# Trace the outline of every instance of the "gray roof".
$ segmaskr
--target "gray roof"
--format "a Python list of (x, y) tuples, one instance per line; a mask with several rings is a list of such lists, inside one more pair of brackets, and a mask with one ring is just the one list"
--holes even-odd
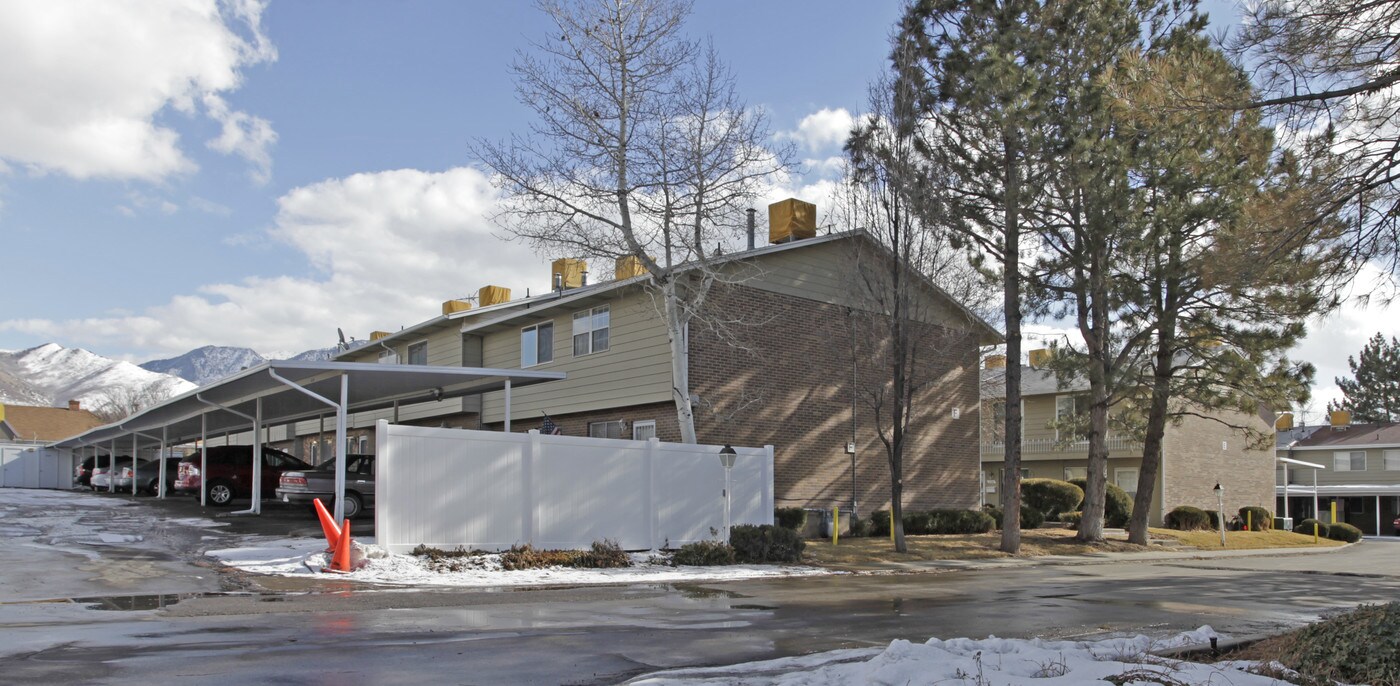
[(1323, 450), (1338, 447), (1400, 447), (1400, 423), (1373, 423), (1371, 424), (1354, 424), (1343, 427), (1321, 427), (1299, 441), (1293, 446), (1295, 450)]
[[(1072, 380), (1062, 387), (1052, 371), (1022, 365), (1021, 392), (1023, 396), (1031, 396), (1088, 391), (1089, 387), (1087, 380), (1080, 378)], [(1005, 369), (983, 369), (981, 373), (982, 396), (992, 398), (1005, 397)]]

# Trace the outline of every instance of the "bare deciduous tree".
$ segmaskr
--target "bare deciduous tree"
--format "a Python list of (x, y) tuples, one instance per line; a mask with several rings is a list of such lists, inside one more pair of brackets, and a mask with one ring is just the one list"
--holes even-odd
[(674, 401), (683, 442), (695, 442), (694, 409), (688, 382), (686, 332), (692, 322), (722, 330), (726, 322), (707, 316), (705, 303), (712, 286), (730, 277), (713, 265), (714, 247), (743, 231), (744, 211), (765, 188), (768, 177), (787, 169), (788, 151), (772, 148), (765, 118), (739, 100), (733, 75), (719, 60), (712, 47), (686, 38), (681, 32), (690, 4), (679, 0), (592, 0), (574, 3), (544, 0), (539, 5), (554, 23), (554, 31), (529, 54), (521, 53), (514, 66), (519, 99), (538, 116), (528, 132), (503, 143), (479, 142), (475, 153), (493, 171), (506, 203), (498, 220), (509, 233), (553, 254), (613, 259), (634, 254), (641, 260), (670, 341)]

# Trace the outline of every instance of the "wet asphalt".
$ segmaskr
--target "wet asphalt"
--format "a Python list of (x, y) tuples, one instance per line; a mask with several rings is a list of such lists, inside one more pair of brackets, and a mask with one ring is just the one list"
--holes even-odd
[[(896, 638), (1008, 636), (1089, 637), (1130, 631), (1164, 635), (1206, 624), (1235, 636), (1268, 633), (1307, 622), (1328, 611), (1400, 597), (1400, 540), (1375, 540), (1325, 555), (1077, 563), (908, 574), (850, 575), (678, 585), (629, 585), (468, 591), (372, 588), (333, 580), (312, 583), (234, 573), (211, 565), (202, 550), (236, 545), (257, 535), (320, 534), (315, 520), (301, 508), (269, 507), (261, 518), (235, 516), (185, 500), (139, 500), (101, 509), (8, 505), (0, 488), (0, 537), (9, 553), (0, 568), (0, 683), (163, 683), (215, 678), (222, 684), (422, 684), (614, 684), (662, 668), (726, 664), (840, 648), (881, 646)], [(212, 528), (181, 523), (198, 516), (229, 524)]]

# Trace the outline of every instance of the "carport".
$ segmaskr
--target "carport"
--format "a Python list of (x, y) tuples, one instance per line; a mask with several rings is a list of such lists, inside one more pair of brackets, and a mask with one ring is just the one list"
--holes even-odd
[[(157, 447), (163, 457), (166, 447), (199, 440), (201, 448), (201, 475), (207, 475), (208, 437), (252, 431), (253, 439), (252, 506), (242, 514), (260, 514), (263, 435), (266, 426), (318, 418), (333, 410), (336, 420), (336, 521), (343, 519), (343, 499), (346, 475), (346, 433), (349, 414), (390, 408), (405, 404), (444, 400), (494, 391), (505, 392), (505, 431), (511, 431), (511, 391), (514, 387), (565, 379), (564, 372), (325, 361), (319, 362), (269, 361), (171, 399), (121, 420), (54, 443), (49, 447), (77, 451), (106, 448), (113, 461), (119, 449), (130, 446), (134, 471), (139, 449)], [(160, 469), (159, 495), (165, 495), (165, 469)], [(205, 504), (206, 489), (201, 488), (201, 505)], [(115, 492), (115, 464), (110, 488)], [(138, 482), (133, 474), (133, 493)]]

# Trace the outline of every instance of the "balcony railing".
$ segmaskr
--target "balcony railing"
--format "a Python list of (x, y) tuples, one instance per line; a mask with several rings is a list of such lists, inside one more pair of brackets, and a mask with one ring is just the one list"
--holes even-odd
[[(1022, 441), (1021, 448), (1022, 454), (1079, 453), (1087, 453), (1088, 447), (1088, 441), (1084, 440), (1069, 442), (1062, 442), (1052, 439), (1029, 439)], [(1109, 436), (1107, 440), (1107, 446), (1110, 452), (1142, 451), (1142, 442), (1121, 436)], [(1004, 442), (982, 443), (981, 452), (983, 456), (993, 456), (1004, 455), (1005, 446)]]

